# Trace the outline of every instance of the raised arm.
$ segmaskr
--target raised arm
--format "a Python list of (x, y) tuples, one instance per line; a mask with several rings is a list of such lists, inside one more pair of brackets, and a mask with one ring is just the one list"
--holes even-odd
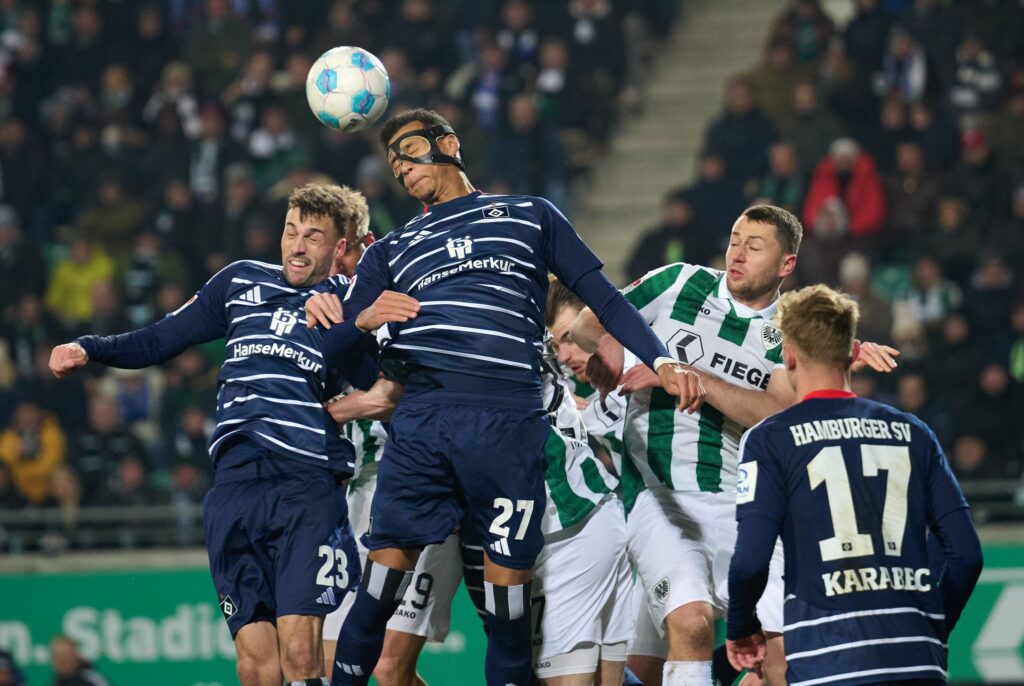
[(185, 305), (156, 323), (127, 333), (104, 337), (88, 335), (55, 347), (51, 353), (50, 368), (56, 377), (62, 378), (91, 361), (118, 368), (136, 369), (162, 363), (176, 356), (190, 346), (223, 337), (228, 329), (225, 308), (225, 295), (233, 270), (230, 265), (209, 280)]

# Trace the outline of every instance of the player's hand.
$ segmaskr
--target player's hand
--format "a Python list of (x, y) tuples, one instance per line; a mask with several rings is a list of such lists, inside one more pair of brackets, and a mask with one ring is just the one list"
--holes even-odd
[(763, 678), (762, 665), (767, 652), (765, 635), (759, 631), (747, 637), (736, 641), (730, 640), (726, 641), (727, 656), (731, 665), (739, 671), (749, 669), (759, 676)]
[(701, 406), (706, 398), (707, 392), (699, 373), (692, 369), (678, 363), (672, 364), (667, 363), (660, 366), (657, 372), (662, 388), (668, 393), (679, 397), (679, 411), (685, 411), (691, 414), (697, 411)]
[(589, 405), (589, 402), (585, 399), (577, 395), (573, 394), (573, 399), (576, 405), (576, 408), (581, 411), (586, 409)]
[(624, 362), (624, 350), (621, 344), (609, 334), (604, 334), (598, 341), (596, 350), (589, 358), (586, 372), (591, 385), (599, 391), (602, 399), (618, 387), (622, 373)]
[(868, 367), (878, 372), (887, 373), (891, 372), (898, 366), (894, 358), (900, 356), (900, 351), (892, 347), (871, 342), (861, 342), (858, 357), (851, 363), (851, 370), (857, 372)]
[(313, 328), (318, 324), (328, 328), (343, 321), (343, 310), (341, 302), (337, 295), (333, 293), (317, 293), (306, 300), (305, 305), (307, 328)]
[(659, 376), (655, 372), (645, 365), (641, 364), (637, 364), (625, 372), (622, 377), (621, 393), (627, 394), (646, 389), (660, 387), (661, 383)]
[(387, 323), (394, 322), (405, 322), (416, 317), (420, 308), (419, 302), (410, 296), (394, 291), (384, 291), (373, 304), (362, 311), (357, 318), (355, 326), (364, 331), (373, 331)]
[(63, 378), (69, 375), (77, 369), (84, 366), (88, 361), (88, 355), (82, 346), (77, 343), (68, 343), (54, 347), (51, 353), (49, 364), (49, 368), (56, 378)]

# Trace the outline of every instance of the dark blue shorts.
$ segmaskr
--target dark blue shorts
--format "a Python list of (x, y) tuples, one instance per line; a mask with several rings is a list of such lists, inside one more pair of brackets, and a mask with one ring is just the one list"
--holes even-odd
[(360, 574), (359, 559), (349, 520), (344, 488), (333, 472), (278, 457), (265, 451), (259, 460), (239, 470), (218, 470), (216, 482), (204, 499), (204, 523), (211, 570), (221, 609), (234, 638), (243, 625), (257, 621), (274, 621), (278, 615), (325, 615), (336, 609), (343, 595), (357, 586)]
[(544, 445), (550, 429), (543, 408), (479, 406), (479, 398), (446, 391), (436, 391), (403, 398), (392, 416), (389, 436), (378, 468), (377, 487), (371, 506), (370, 527), (362, 542), (371, 550), (386, 548), (418, 549), (442, 541), (462, 523), (471, 537), (481, 542), (487, 555), (497, 564), (516, 569), (531, 569), (543, 543), (541, 520), (546, 501)]

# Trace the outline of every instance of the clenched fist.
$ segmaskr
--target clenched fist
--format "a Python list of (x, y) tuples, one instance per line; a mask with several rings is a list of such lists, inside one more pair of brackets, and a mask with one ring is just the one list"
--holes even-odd
[(51, 353), (49, 364), (49, 368), (56, 378), (62, 378), (67, 376), (79, 368), (84, 366), (88, 361), (88, 355), (82, 346), (77, 343), (67, 343), (54, 347)]

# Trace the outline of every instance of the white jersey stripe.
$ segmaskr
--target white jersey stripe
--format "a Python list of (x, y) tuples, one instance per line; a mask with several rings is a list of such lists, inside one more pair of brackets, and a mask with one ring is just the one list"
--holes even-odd
[(394, 344), (390, 347), (401, 349), (416, 350), (446, 355), (497, 363), (497, 364), (530, 370), (532, 367), (527, 364), (491, 357), (440, 349), (430, 347), (401, 344)]
[(249, 307), (257, 307), (263, 305), (264, 303), (263, 301), (257, 302), (253, 302), (242, 300), (230, 300), (225, 303), (225, 307), (233, 305), (239, 305)]
[(532, 254), (534, 252), (532, 248), (524, 242), (509, 238), (495, 237), (488, 238), (475, 238), (472, 240), (476, 243), (491, 242), (497, 242), (510, 243), (522, 247)]
[(432, 325), (403, 329), (401, 333), (404, 335), (428, 330), (439, 329), (447, 331), (459, 331), (501, 337), (524, 343), (527, 341), (523, 338), (500, 332), (490, 330), (452, 325), (440, 325)]
[(787, 661), (791, 661), (839, 651), (868, 646), (923, 642), (927, 642), (942, 646), (943, 642), (933, 637), (921, 636), (903, 636), (878, 639), (863, 640), (828, 646), (818, 649), (799, 652), (786, 655)]
[(394, 281), (398, 282), (406, 271), (413, 265), (422, 260), (437, 253), (444, 251), (446, 247), (442, 246), (442, 247), (429, 251), (412, 260), (394, 277)]
[(831, 684), (841, 680), (845, 680), (868, 676), (881, 675), (901, 674), (923, 672), (936, 672), (942, 676), (942, 678), (946, 678), (947, 672), (939, 667), (932, 665), (919, 665), (921, 666), (883, 668), (844, 673), (820, 678), (791, 683), (789, 686), (813, 686), (826, 683)]
[(485, 218), (469, 222), (469, 224), (490, 223), (500, 222), (503, 223), (510, 222), (523, 224), (541, 231), (541, 226), (536, 223), (510, 217), (497, 217), (495, 218)]
[(483, 309), (492, 311), (496, 311), (511, 315), (521, 319), (526, 319), (523, 315), (514, 311), (496, 306), (488, 305), (477, 303), (466, 303), (458, 301), (449, 301), (420, 301), (420, 307), (433, 306), (441, 306), (445, 305), (462, 307), (474, 309)]
[[(258, 374), (242, 377), (237, 377), (226, 379), (224, 383), (240, 382), (264, 379), (279, 379), (304, 383), (308, 380), (302, 377), (279, 374), (267, 373), (269, 374)], [(246, 359), (244, 358), (232, 358), (235, 359)]]
[(301, 406), (322, 409), (322, 404), (314, 402), (302, 401), (287, 399), (267, 397), (256, 394), (249, 394), (251, 395), (237, 397), (223, 404), (222, 407), (227, 408), (236, 403), (240, 404), (255, 399), (262, 400), (268, 402), (289, 405)]
[(261, 432), (255, 432), (260, 436), (281, 447), (303, 455), (323, 460), (328, 460), (328, 456), (310, 452), (286, 444), (272, 437)]
[(322, 435), (325, 435), (325, 430), (294, 422), (266, 417), (246, 417), (237, 419), (225, 420), (218, 423), (217, 426), (224, 426), (246, 422), (266, 422), (299, 429)]
[(805, 627), (868, 616), (876, 616), (898, 614), (918, 614), (932, 619), (945, 620), (944, 614), (927, 613), (917, 608), (909, 607), (897, 607), (895, 608), (887, 608), (849, 612), (820, 618), (812, 620), (807, 620), (785, 625), (783, 630), (786, 632)]

